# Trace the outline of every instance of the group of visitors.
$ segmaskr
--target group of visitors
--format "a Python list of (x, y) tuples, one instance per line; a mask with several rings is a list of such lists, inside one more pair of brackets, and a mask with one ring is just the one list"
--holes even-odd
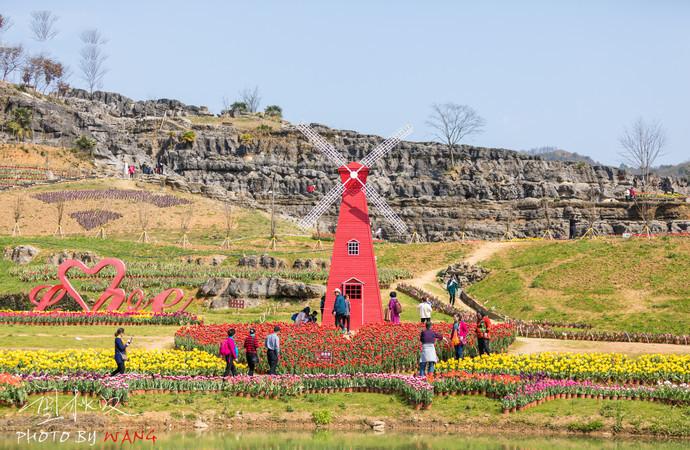
[(310, 307), (308, 306), (304, 308), (304, 309), (297, 313), (293, 314), (291, 318), (293, 322), (297, 325), (310, 324), (316, 324), (318, 321), (317, 311), (311, 311)]
[[(434, 344), (439, 340), (447, 341), (445, 337), (433, 330), (431, 319), (432, 307), (431, 300), (427, 299), (419, 304), (420, 321), (426, 326), (420, 335), (421, 351), (419, 366), (419, 375), (432, 374), (438, 358)], [(227, 331), (227, 338), (220, 344), (219, 353), (226, 363), (224, 377), (238, 375), (235, 363), (239, 357), (239, 351), (235, 339), (236, 330), (232, 328)], [(463, 358), (470, 327), (459, 314), (453, 316), (454, 321), (451, 329), (450, 340), (456, 360)], [(491, 322), (485, 312), (479, 312), (474, 327), (479, 355), (490, 354)], [(280, 352), (280, 326), (275, 326), (273, 332), (267, 336), (264, 343), (270, 376), (277, 374)], [(348, 297), (343, 295), (339, 289), (335, 289), (336, 298), (333, 309), (336, 326), (349, 333), (350, 329), (350, 302)], [(114, 357), (117, 367), (110, 375), (113, 376), (125, 373), (125, 363), (127, 359), (127, 348), (132, 344), (132, 336), (124, 343), (124, 328), (117, 328), (115, 335), (115, 353)], [(259, 342), (254, 328), (250, 328), (249, 333), (243, 342), (243, 346), (248, 367), (248, 375), (253, 376), (259, 361)], [(394, 324), (399, 324), (402, 307), (396, 292), (391, 292), (385, 319)], [(316, 323), (318, 313), (306, 307), (292, 318), (296, 324)], [(322, 298), (322, 313), (324, 303)]]
[[(235, 364), (239, 356), (238, 349), (234, 339), (236, 329), (229, 329), (227, 333), (228, 337), (220, 344), (219, 352), (221, 357), (226, 361), (226, 367), (223, 376), (226, 377), (230, 375), (236, 376), (237, 372)], [(266, 349), (267, 362), (268, 362), (270, 375), (276, 375), (280, 352), (280, 339), (279, 337), (280, 327), (275, 325), (274, 332), (267, 336), (264, 344)], [(245, 339), (243, 345), (248, 366), (248, 375), (253, 376), (257, 365), (259, 361), (258, 353), (259, 343), (257, 338), (255, 329), (251, 328), (248, 335)]]
[(624, 192), (626, 202), (627, 201), (632, 201), (636, 199), (638, 194), (637, 193), (636, 189), (633, 187), (626, 188)]
[[(162, 163), (158, 162), (154, 167), (152, 167), (146, 163), (141, 164), (139, 169), (144, 175), (161, 174), (162, 176), (164, 169)], [(123, 168), (123, 178), (135, 178), (137, 171), (136, 165), (132, 164), (124, 163)]]
[[(432, 329), (432, 324), (430, 320), (421, 320), (425, 324), (425, 328), (420, 335), (420, 341), (422, 345), (419, 367), (419, 375), (433, 374), (435, 363), (438, 362), (438, 358), (435, 347), (436, 341), (441, 340), (446, 341), (446, 338)], [(454, 355), (456, 359), (460, 359), (464, 357), (464, 349), (467, 343), (467, 336), (469, 333), (469, 325), (465, 322), (461, 316), (456, 314), (454, 320), (451, 331), (450, 340), (454, 350)], [(483, 312), (478, 312), (475, 326), (475, 333), (477, 337), (478, 355), (490, 354), (490, 338), (491, 322), (489, 317)]]
[(332, 312), (335, 316), (335, 325), (346, 333), (350, 333), (350, 323), (351, 305), (349, 296), (342, 294), (340, 289), (336, 288), (334, 291), (335, 296), (336, 296)]

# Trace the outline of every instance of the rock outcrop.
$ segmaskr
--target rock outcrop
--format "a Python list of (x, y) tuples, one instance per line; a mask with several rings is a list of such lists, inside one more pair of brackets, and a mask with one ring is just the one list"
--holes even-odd
[[(21, 91), (8, 84), (0, 84), (0, 94), (5, 105), (5, 114), (17, 105), (33, 109), (33, 135), (42, 137), (44, 144), (72, 147), (76, 138), (84, 134), (97, 141), (94, 156), (100, 165), (116, 174), (121, 173), (122, 161), (151, 164), (162, 162), (168, 175), (166, 183), (174, 188), (217, 198), (227, 198), (252, 207), (268, 208), (274, 190), (277, 210), (286, 217), (302, 217), (338, 180), (334, 167), (289, 124), (283, 122), (280, 129), (272, 132), (239, 130), (220, 118), (191, 122), (189, 117), (210, 115), (205, 108), (186, 105), (174, 100), (134, 101), (118, 94), (74, 90), (58, 101)], [(581, 236), (590, 226), (602, 234), (642, 231), (644, 221), (636, 207), (621, 200), (625, 189), (636, 184), (635, 178), (624, 170), (579, 162), (545, 161), (536, 156), (508, 150), (465, 146), (457, 147), (457, 166), (451, 166), (448, 150), (441, 144), (429, 142), (403, 142), (374, 166), (368, 182), (382, 194), (412, 230), (431, 241), (466, 238), (499, 239), (505, 237), (537, 237), (547, 232), (563, 238)], [(314, 129), (331, 142), (347, 159), (359, 160), (381, 142), (381, 137), (313, 125)], [(690, 205), (681, 200), (663, 202), (647, 219), (653, 231), (685, 232), (690, 230)], [(373, 207), (371, 211), (373, 229), (381, 227), (385, 238), (397, 238), (392, 229)], [(320, 221), (332, 232), (335, 225), (337, 206), (333, 206)], [(191, 145), (172, 137), (186, 130), (194, 131), (196, 138)], [(688, 179), (673, 179), (674, 190), (689, 195)], [(0, 141), (14, 138), (0, 131)]]
[(18, 246), (5, 248), (4, 253), (4, 258), (10, 260), (16, 264), (24, 265), (30, 263), (37, 256), (40, 251), (35, 247), (28, 245), (20, 245)]
[(296, 270), (325, 270), (329, 268), (330, 264), (328, 260), (317, 258), (310, 258), (302, 259), (298, 258), (293, 262), (292, 268)]
[(198, 295), (202, 297), (215, 297), (217, 296), (235, 298), (274, 298), (297, 299), (307, 299), (319, 297), (325, 293), (325, 287), (318, 285), (313, 285), (295, 281), (282, 279), (277, 277), (263, 277), (255, 280), (251, 280), (243, 278), (211, 278), (199, 289)]
[(489, 274), (489, 270), (483, 267), (477, 265), (473, 265), (465, 262), (460, 262), (449, 266), (437, 274), (438, 279), (443, 282), (447, 281), (451, 277), (455, 277), (463, 288), (482, 280)]
[(75, 251), (63, 250), (63, 251), (50, 255), (47, 259), (47, 264), (57, 265), (55, 266), (62, 264), (65, 260), (72, 259), (77, 260), (83, 263), (88, 266), (94, 265), (96, 263), (102, 258), (93, 252), (87, 251)]
[(254, 268), (275, 269), (283, 269), (287, 266), (284, 260), (265, 254), (261, 255), (250, 255), (241, 257), (238, 262), (238, 266)]

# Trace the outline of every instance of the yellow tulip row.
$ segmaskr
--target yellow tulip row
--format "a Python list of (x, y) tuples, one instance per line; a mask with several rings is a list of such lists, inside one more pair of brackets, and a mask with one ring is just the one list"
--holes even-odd
[(453, 359), (438, 363), (436, 367), (438, 372), (460, 371), (517, 374), (543, 374), (556, 378), (574, 378), (578, 379), (655, 381), (664, 380), (690, 382), (690, 355), (664, 354), (650, 354), (634, 357), (612, 353), (597, 353), (581, 354), (544, 352), (546, 353), (516, 355), (512, 354), (493, 354), (475, 358)]
[[(64, 350), (60, 351), (38, 350), (33, 351), (17, 350), (0, 350), (0, 371), (16, 373), (24, 373), (45, 372), (58, 374), (80, 372), (92, 372), (103, 373), (114, 370), (115, 366), (113, 350)], [(226, 363), (219, 357), (200, 350), (183, 351), (177, 350), (137, 350), (128, 350), (126, 364), (127, 370), (132, 372), (156, 374), (209, 375), (222, 373)], [(238, 368), (243, 369), (247, 366), (237, 363)]]

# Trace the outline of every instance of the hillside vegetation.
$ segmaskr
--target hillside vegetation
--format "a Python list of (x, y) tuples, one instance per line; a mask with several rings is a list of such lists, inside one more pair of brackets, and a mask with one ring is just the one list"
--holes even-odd
[(573, 241), (565, 242), (539, 242), (527, 243), (498, 254), (483, 264), (493, 271), (486, 279), (469, 288), (468, 292), (490, 307), (516, 318), (589, 323), (602, 330), (622, 330), (626, 331), (687, 333), (690, 319), (690, 241), (685, 238), (658, 238), (654, 239)]

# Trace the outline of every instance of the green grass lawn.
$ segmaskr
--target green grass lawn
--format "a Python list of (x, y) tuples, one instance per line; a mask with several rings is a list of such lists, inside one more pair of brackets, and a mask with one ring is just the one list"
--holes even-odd
[(515, 318), (592, 323), (597, 329), (645, 332), (657, 332), (688, 333), (687, 325), (690, 321), (690, 240), (683, 238), (662, 238), (650, 240), (642, 239), (620, 240), (586, 240), (563, 242), (534, 242), (497, 254), (484, 264), (492, 271), (486, 279), (470, 287), (468, 292), (486, 305)]
[[(122, 410), (131, 414), (156, 413), (167, 413), (172, 420), (192, 420), (213, 418), (221, 421), (244, 415), (269, 414), (270, 420), (278, 423), (293, 420), (312, 421), (312, 413), (320, 413), (334, 423), (340, 419), (359, 420), (374, 418), (380, 420), (397, 420), (403, 422), (419, 420), (428, 423), (441, 423), (495, 427), (497, 431), (503, 427), (522, 428), (526, 431), (542, 429), (585, 433), (589, 431), (674, 436), (690, 436), (690, 408), (646, 402), (616, 401), (603, 401), (580, 399), (551, 401), (528, 410), (508, 415), (502, 415), (499, 401), (483, 397), (465, 396), (436, 397), (430, 410), (415, 411), (397, 396), (383, 394), (353, 393), (315, 394), (279, 399), (256, 399), (232, 397), (218, 393), (134, 395)], [(1, 406), (0, 416), (7, 417), (34, 413), (28, 410), (21, 412), (15, 408)], [(59, 400), (68, 401), (70, 397), (60, 395)]]

